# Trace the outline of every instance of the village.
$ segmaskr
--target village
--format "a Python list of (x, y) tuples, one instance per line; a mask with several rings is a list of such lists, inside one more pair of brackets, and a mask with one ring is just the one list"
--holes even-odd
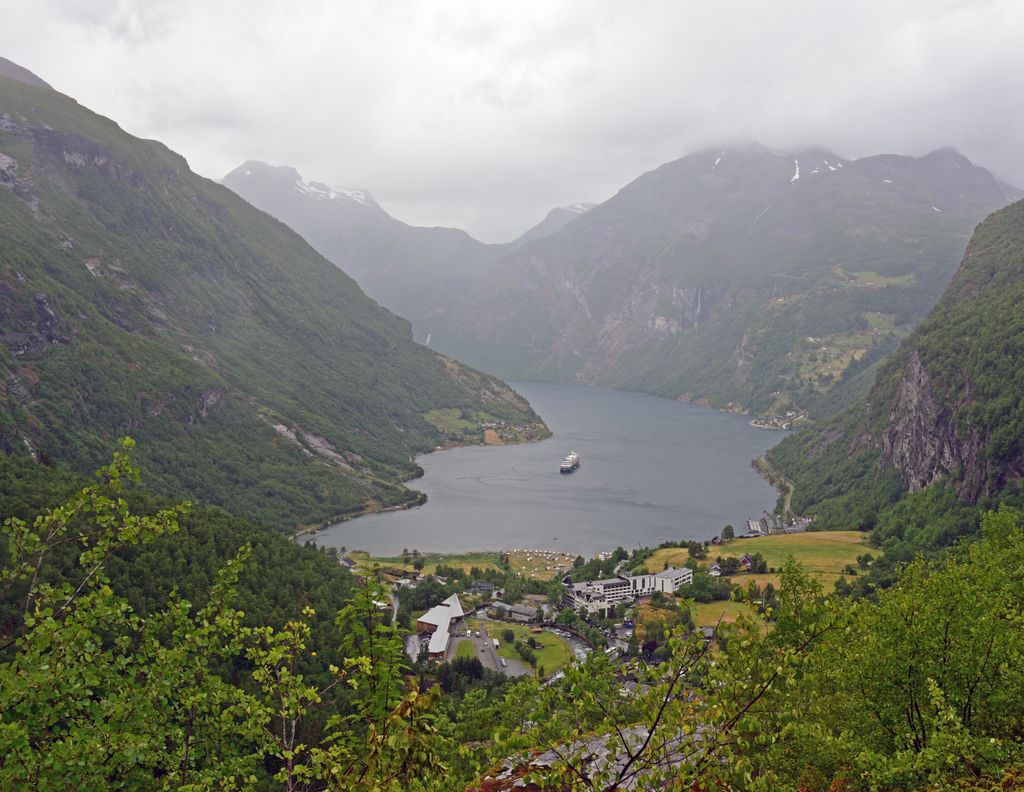
[(478, 661), (484, 670), (513, 677), (532, 675), (543, 681), (557, 678), (568, 662), (599, 650), (618, 662), (627, 681), (631, 664), (657, 662), (664, 648), (664, 631), (679, 627), (714, 642), (717, 628), (770, 607), (787, 558), (797, 560), (826, 585), (857, 574), (873, 561), (858, 532), (814, 532), (806, 520), (788, 524), (766, 517), (747, 522), (747, 532), (737, 537), (731, 525), (709, 541), (663, 542), (659, 547), (601, 552), (589, 560), (561, 551), (515, 548), (499, 552), (455, 555), (422, 554), (415, 550), (391, 559), (352, 553), (339, 559), (359, 577), (373, 577), (391, 590), (390, 600), (379, 603), (382, 613), (403, 630), (410, 663), (438, 666)]

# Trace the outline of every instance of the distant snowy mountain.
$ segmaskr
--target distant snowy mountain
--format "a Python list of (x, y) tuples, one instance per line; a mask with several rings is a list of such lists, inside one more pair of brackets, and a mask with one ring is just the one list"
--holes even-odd
[(378, 205), (367, 190), (335, 187), (316, 181), (307, 181), (293, 168), (249, 160), (227, 175), (222, 182), (245, 199), (292, 227), (322, 254), (355, 279), (369, 295), (394, 312), (412, 321), (416, 337), (424, 341), (438, 322), (480, 276), (502, 256), (512, 252), (528, 242), (555, 233), (593, 205), (581, 203), (551, 211), (542, 222), (511, 243), (488, 245), (455, 228), (411, 226), (394, 218)]

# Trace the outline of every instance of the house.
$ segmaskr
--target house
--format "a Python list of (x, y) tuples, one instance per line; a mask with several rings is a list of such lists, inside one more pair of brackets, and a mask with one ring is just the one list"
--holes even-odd
[(511, 605), (501, 602), (494, 602), (490, 608), (489, 613), (492, 617), (527, 624), (536, 622), (540, 620), (540, 609), (527, 605)]
[(711, 539), (711, 544), (717, 546), (721, 545), (722, 543), (720, 537), (716, 536)]
[(720, 577), (722, 573), (721, 567), (719, 563), (715, 563), (710, 566), (708, 570), (708, 574), (713, 577)]
[(752, 558), (749, 553), (745, 553), (741, 558), (739, 564), (739, 568), (749, 570), (752, 566)]
[(428, 656), (435, 660), (443, 660), (446, 654), (452, 631), (461, 624), (464, 617), (464, 612), (457, 595), (455, 594), (429, 610), (417, 619), (416, 628), (418, 634), (422, 635), (429, 634), (430, 638), (428, 645)]
[(494, 592), (495, 588), (494, 584), (484, 581), (476, 581), (469, 587), (469, 593), (481, 596), (491, 596), (492, 592)]

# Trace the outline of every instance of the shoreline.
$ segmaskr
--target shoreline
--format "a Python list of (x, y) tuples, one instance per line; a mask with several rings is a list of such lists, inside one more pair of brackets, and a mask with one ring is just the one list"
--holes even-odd
[[(404, 492), (416, 494), (413, 499), (402, 503), (377, 508), (365, 507), (331, 517), (314, 525), (308, 526), (295, 530), (292, 535), (293, 540), (298, 542), (305, 538), (311, 538), (333, 526), (372, 514), (378, 514), (409, 510), (426, 504), (428, 500), (427, 494), (406, 485), (424, 476), (421, 467), (419, 471), (396, 483)], [(488, 442), (486, 438), (486, 430), (481, 435), (479, 442), (460, 442), (450, 441), (416, 456), (413, 461), (417, 463), (421, 457), (453, 449), (475, 447), (499, 448), (503, 446), (513, 446), (544, 441), (554, 434), (543, 420), (538, 424), (545, 430), (530, 438), (516, 441)]]
[[(424, 475), (421, 471), (401, 481), (400, 485), (410, 493), (416, 493), (419, 497), (386, 506), (370, 503), (314, 525), (307, 526), (295, 532), (295, 541), (316, 540), (320, 533), (354, 519), (370, 515), (404, 511), (427, 504), (429, 500), (426, 494), (408, 487), (409, 483)], [(749, 412), (738, 405), (712, 406), (703, 399), (688, 398), (690, 393), (675, 397), (619, 388), (609, 388), (605, 390), (686, 404), (722, 415), (749, 416)], [(496, 445), (481, 432), (468, 442), (449, 439), (418, 455), (413, 459), (417, 463), (423, 458), (436, 453), (453, 449)], [(752, 460), (748, 456), (746, 461), (771, 488), (776, 495), (776, 508), (780, 497), (786, 495), (789, 491), (782, 482), (782, 478), (772, 470), (766, 472), (761, 465), (768, 467), (762, 455)], [(500, 445), (523, 445), (540, 442), (551, 438), (555, 435), (543, 420), (533, 427), (544, 429), (516, 442), (506, 440)], [(581, 383), (567, 383), (528, 380), (512, 383), (513, 387), (532, 384), (542, 385), (588, 387)], [(490, 545), (490, 550), (485, 549), (477, 552), (501, 552), (501, 545)], [(439, 548), (438, 553), (452, 553), (451, 548)], [(747, 466), (740, 461), (737, 470)], [(747, 426), (754, 428), (748, 419)], [(789, 502), (788, 497), (785, 502), (788, 508)], [(603, 550), (613, 549), (609, 546)], [(712, 530), (709, 537), (715, 534)]]
[[(782, 517), (791, 516), (796, 517), (792, 510), (791, 503), (795, 488), (795, 484), (774, 468), (768, 460), (766, 453), (752, 460), (751, 465), (765, 481), (769, 483), (783, 500), (782, 511)], [(778, 500), (776, 506), (778, 509)]]

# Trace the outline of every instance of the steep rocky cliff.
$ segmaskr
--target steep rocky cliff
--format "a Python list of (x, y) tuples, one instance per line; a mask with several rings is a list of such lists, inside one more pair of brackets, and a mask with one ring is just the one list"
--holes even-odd
[(895, 509), (908, 494), (915, 494), (915, 503), (926, 503), (931, 489), (946, 490), (962, 504), (971, 505), (1018, 497), (1024, 470), (1024, 294), (1024, 200), (991, 215), (975, 231), (961, 265), (939, 303), (879, 371), (869, 395), (844, 414), (789, 438), (769, 454), (774, 464), (796, 482), (794, 505), (800, 510), (822, 514), (825, 526), (858, 523), (869, 527), (886, 521), (886, 515)]

